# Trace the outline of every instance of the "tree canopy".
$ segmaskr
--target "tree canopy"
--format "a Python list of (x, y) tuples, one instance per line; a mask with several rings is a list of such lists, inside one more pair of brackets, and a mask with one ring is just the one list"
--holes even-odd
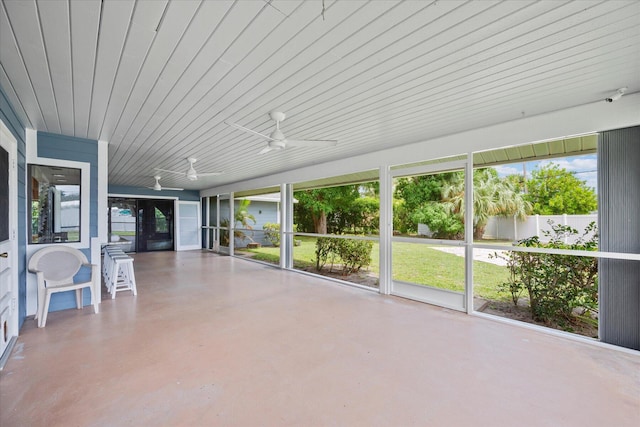
[[(515, 216), (519, 219), (524, 219), (531, 211), (531, 206), (510, 180), (499, 177), (497, 171), (492, 168), (474, 169), (473, 202), (474, 238), (481, 239), (490, 216)], [(460, 217), (463, 222), (465, 209), (464, 202), (464, 175), (460, 174), (443, 188), (442, 199), (445, 207), (452, 213)]]
[(586, 181), (578, 179), (574, 174), (554, 163), (550, 163), (540, 168), (532, 171), (532, 178), (527, 181), (527, 191), (526, 199), (533, 205), (533, 213), (543, 215), (576, 214), (587, 214), (597, 210), (597, 197), (594, 190), (586, 185)]
[[(464, 173), (460, 171), (398, 179), (394, 196), (403, 200), (401, 207), (394, 214), (414, 222), (411, 229), (415, 230), (418, 222), (426, 224), (437, 238), (460, 238), (463, 231), (464, 211)], [(531, 208), (512, 181), (499, 177), (496, 170), (492, 168), (474, 169), (474, 234), (477, 238), (481, 237), (489, 217), (495, 215), (510, 216), (515, 214), (521, 219), (530, 212)], [(448, 218), (444, 216), (446, 213), (453, 216)]]
[(362, 232), (370, 233), (378, 228), (378, 220), (379, 200), (377, 196), (377, 184), (368, 183), (364, 185), (358, 184), (298, 191), (293, 194), (298, 201), (294, 208), (295, 221), (301, 231), (313, 232), (321, 234), (334, 233), (338, 234), (348, 231), (353, 233)]
[[(475, 238), (481, 238), (490, 216), (515, 216), (522, 220), (527, 215), (534, 213), (546, 215), (557, 214), (584, 214), (597, 210), (597, 198), (595, 192), (573, 174), (552, 163), (532, 171), (529, 181), (519, 174), (500, 178), (495, 168), (475, 169), (473, 195), (474, 214), (473, 225)], [(418, 223), (427, 225), (436, 238), (460, 238), (464, 230), (464, 171), (457, 171), (396, 179), (394, 190), (394, 229), (403, 232), (416, 232)], [(295, 221), (301, 231), (321, 233), (369, 233), (377, 231), (379, 219), (379, 186), (377, 182), (298, 191), (294, 195), (298, 201), (294, 209)]]

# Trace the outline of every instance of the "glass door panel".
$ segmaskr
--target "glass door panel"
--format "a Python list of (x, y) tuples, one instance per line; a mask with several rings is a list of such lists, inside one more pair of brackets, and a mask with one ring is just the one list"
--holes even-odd
[(109, 210), (108, 217), (109, 221), (108, 226), (109, 242), (111, 245), (118, 244), (124, 252), (135, 252), (137, 249), (136, 243), (137, 217), (137, 202), (135, 199), (117, 198), (109, 198)]
[(231, 253), (230, 252), (229, 248), (230, 242), (230, 233), (229, 233), (231, 225), (230, 214), (230, 204), (229, 195), (218, 195), (219, 201), (219, 208), (218, 212), (219, 218), (219, 252), (227, 254)]
[(170, 250), (174, 250), (174, 200), (167, 200), (140, 199), (138, 202), (138, 235), (137, 248), (139, 252)]
[(207, 248), (215, 252), (225, 254), (229, 254), (229, 219), (230, 215), (229, 202), (229, 195), (220, 195), (209, 197), (209, 206), (208, 235)]

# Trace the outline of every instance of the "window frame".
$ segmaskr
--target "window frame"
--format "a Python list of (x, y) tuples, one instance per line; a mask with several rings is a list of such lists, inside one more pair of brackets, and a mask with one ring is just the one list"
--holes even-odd
[[(90, 223), (90, 207), (91, 203), (90, 194), (90, 163), (39, 157), (29, 157), (26, 167), (28, 180), (30, 181), (29, 167), (33, 165), (40, 166), (56, 167), (80, 169), (80, 216), (79, 241), (71, 242), (33, 243), (29, 237), (31, 229), (30, 226), (27, 231), (27, 241), (29, 247), (42, 248), (52, 245), (57, 245), (61, 244), (80, 249), (91, 248)], [(30, 224), (31, 216), (31, 203), (29, 203), (29, 212), (26, 213), (27, 217), (27, 223)], [(27, 190), (31, 187), (31, 182), (26, 182)]]

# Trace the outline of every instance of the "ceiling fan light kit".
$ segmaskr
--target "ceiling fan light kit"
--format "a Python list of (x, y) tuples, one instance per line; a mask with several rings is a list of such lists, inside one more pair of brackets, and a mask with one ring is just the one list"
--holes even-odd
[(168, 190), (178, 191), (182, 191), (185, 189), (181, 188), (162, 187), (159, 182), (161, 178), (159, 175), (156, 175), (155, 177), (154, 175), (155, 183), (153, 186), (147, 188), (157, 191)]
[(232, 122), (224, 122), (228, 125), (236, 128), (242, 131), (253, 134), (260, 137), (268, 142), (266, 146), (258, 154), (264, 154), (273, 151), (282, 150), (289, 146), (312, 147), (333, 146), (337, 145), (338, 140), (299, 140), (287, 139), (283, 132), (280, 129), (280, 122), (284, 121), (286, 117), (285, 113), (277, 111), (273, 111), (269, 113), (270, 118), (276, 122), (276, 127), (269, 136)]
[(197, 159), (191, 157), (186, 160), (189, 162), (189, 168), (186, 173), (186, 177), (191, 181), (194, 181), (198, 179), (197, 173), (193, 165), (197, 160)]

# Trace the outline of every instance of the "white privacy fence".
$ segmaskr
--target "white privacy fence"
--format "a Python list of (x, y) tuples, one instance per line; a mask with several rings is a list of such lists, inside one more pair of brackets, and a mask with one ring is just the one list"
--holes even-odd
[[(514, 218), (496, 217), (491, 217), (488, 222), (483, 235), (483, 239), (494, 239), (515, 241), (535, 236), (539, 237), (541, 241), (547, 241), (550, 239), (543, 233), (546, 231), (552, 232), (551, 221), (555, 224), (567, 225), (577, 230), (578, 234), (565, 239), (565, 243), (574, 243), (584, 232), (587, 226), (592, 222), (597, 223), (597, 214), (581, 215), (568, 215), (529, 215), (525, 221), (519, 221)], [(587, 239), (592, 236), (593, 232), (587, 235)]]

